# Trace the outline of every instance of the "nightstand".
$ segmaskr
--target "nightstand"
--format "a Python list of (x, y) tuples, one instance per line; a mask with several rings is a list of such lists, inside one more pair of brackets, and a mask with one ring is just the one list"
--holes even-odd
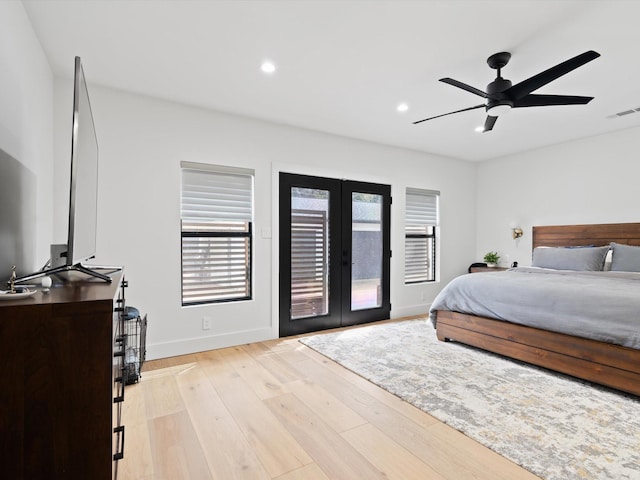
[(471, 272), (469, 273), (489, 272), (494, 271), (492, 272), (501, 271), (505, 271), (509, 269), (506, 267), (470, 267), (469, 271)]

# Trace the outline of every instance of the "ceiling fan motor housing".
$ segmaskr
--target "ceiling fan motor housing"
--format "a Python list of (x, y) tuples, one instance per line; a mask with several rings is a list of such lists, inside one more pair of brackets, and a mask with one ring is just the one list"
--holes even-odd
[(486, 92), (488, 96), (486, 107), (487, 110), (499, 105), (506, 105), (513, 108), (513, 100), (507, 95), (502, 93), (512, 86), (512, 81), (499, 77), (487, 85)]

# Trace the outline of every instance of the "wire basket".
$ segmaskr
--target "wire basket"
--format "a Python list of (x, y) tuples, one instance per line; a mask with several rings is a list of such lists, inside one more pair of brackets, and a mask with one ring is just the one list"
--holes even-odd
[(124, 332), (127, 338), (124, 359), (124, 370), (123, 374), (126, 385), (137, 383), (141, 377), (141, 370), (146, 357), (146, 342), (147, 314), (141, 317), (138, 310), (134, 307), (125, 307), (124, 324)]

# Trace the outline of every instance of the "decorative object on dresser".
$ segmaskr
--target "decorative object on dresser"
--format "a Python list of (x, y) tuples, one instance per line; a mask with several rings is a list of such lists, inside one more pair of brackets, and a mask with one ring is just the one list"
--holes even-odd
[(37, 292), (35, 290), (31, 290), (24, 286), (20, 287), (16, 287), (15, 283), (16, 279), (16, 267), (14, 264), (11, 268), (11, 272), (8, 283), (10, 288), (7, 290), (0, 290), (0, 300), (13, 300), (21, 298), (26, 298), (32, 296)]
[(47, 294), (40, 289), (31, 298), (1, 302), (0, 307), (0, 361), (4, 366), (0, 374), (0, 459), (5, 479), (112, 479), (117, 477), (117, 459), (122, 458), (124, 450), (124, 426), (120, 424), (124, 389), (122, 370), (126, 341), (122, 329), (126, 283), (120, 271), (112, 276), (112, 283), (95, 280), (54, 285)]
[[(524, 325), (523, 316), (541, 318), (544, 311), (551, 320), (559, 314), (560, 303), (548, 301), (554, 308), (550, 310), (541, 310), (542, 304), (523, 309), (518, 318), (501, 315), (507, 321), (490, 318), (489, 314), (462, 313), (454, 308), (444, 308), (437, 304), (447, 296), (442, 291), (432, 304), (432, 317), (436, 323), (437, 335), (440, 340), (453, 340), (598, 383), (640, 396), (640, 349), (624, 342), (612, 343), (605, 341), (600, 332), (597, 337), (585, 338), (585, 325), (604, 325), (587, 316), (587, 312), (606, 319), (607, 330), (612, 333), (611, 324), (616, 312), (623, 312), (622, 300), (629, 304), (637, 300), (636, 286), (640, 281), (634, 271), (607, 271), (603, 265), (599, 271), (574, 272), (563, 270), (535, 272), (531, 269), (517, 269), (512, 272), (506, 272), (505, 276), (543, 275), (549, 284), (551, 277), (565, 277), (573, 279), (563, 288), (562, 297), (591, 282), (616, 282), (616, 288), (607, 287), (600, 290), (590, 290), (616, 307), (603, 309), (599, 314), (597, 308), (589, 308), (589, 302), (595, 301), (592, 294), (583, 303), (575, 300), (561, 304), (588, 305), (582, 314), (574, 314), (572, 323), (561, 322), (554, 327), (554, 331), (536, 326)], [(640, 222), (612, 224), (552, 226), (533, 227), (533, 248), (542, 247), (575, 247), (563, 249), (566, 255), (553, 255), (562, 258), (565, 265), (575, 265), (589, 257), (587, 264), (592, 266), (594, 257), (603, 259), (601, 247), (614, 243), (636, 246), (640, 246)], [(577, 323), (581, 326), (581, 336), (571, 332), (557, 333)], [(490, 275), (485, 279), (495, 286), (505, 279)], [(634, 317), (624, 314), (614, 317), (625, 325)], [(631, 342), (635, 337), (628, 334), (624, 339)], [(615, 292), (616, 297), (605, 296), (608, 291)], [(455, 282), (468, 276), (461, 276), (451, 282)], [(502, 305), (509, 306), (509, 302), (502, 301)], [(621, 294), (623, 286), (628, 293)], [(501, 297), (506, 293), (504, 288)]]

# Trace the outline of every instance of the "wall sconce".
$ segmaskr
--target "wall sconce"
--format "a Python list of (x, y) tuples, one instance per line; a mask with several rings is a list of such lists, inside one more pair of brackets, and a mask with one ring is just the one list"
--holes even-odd
[(523, 231), (521, 228), (517, 227), (512, 227), (512, 235), (514, 240), (515, 240), (523, 236)]

